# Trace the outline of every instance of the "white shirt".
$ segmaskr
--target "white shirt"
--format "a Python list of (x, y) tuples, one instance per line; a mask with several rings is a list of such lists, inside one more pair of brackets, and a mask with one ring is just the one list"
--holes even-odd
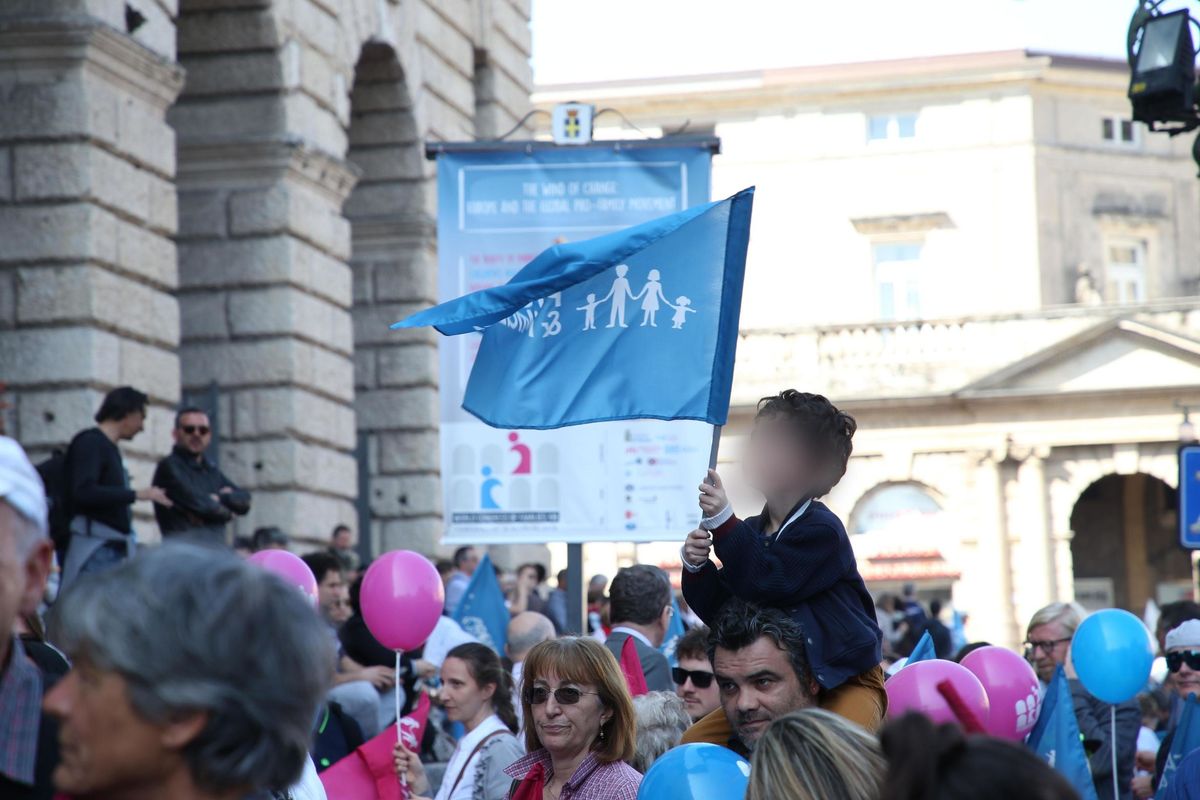
[(327, 800), (327, 795), (311, 757), (307, 757), (303, 772), (299, 781), (289, 789), (290, 796), (296, 800)]
[(610, 638), (613, 634), (624, 633), (640, 641), (652, 649), (657, 649), (645, 635), (638, 631), (628, 627), (622, 626), (617, 626), (612, 628), (609, 634)]
[[(474, 790), (476, 769), (478, 765), (479, 753), (472, 754), (478, 744), (489, 735), (498, 731), (510, 732), (498, 716), (492, 715), (461, 739), (447, 764), (440, 788), (434, 800), (471, 800)], [(451, 795), (452, 788), (457, 780), (458, 784)], [(462, 774), (461, 782), (458, 778)]]

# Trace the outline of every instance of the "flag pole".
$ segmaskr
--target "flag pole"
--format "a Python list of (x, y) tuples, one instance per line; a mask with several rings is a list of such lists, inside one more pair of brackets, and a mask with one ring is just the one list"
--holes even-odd
[(713, 429), (709, 459), (709, 469), (716, 469), (722, 429), (722, 425), (713, 425)]

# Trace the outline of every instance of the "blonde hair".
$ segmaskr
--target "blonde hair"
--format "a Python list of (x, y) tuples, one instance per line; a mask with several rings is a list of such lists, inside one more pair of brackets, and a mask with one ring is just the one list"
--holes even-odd
[(1088, 612), (1078, 603), (1070, 602), (1056, 602), (1039, 609), (1031, 618), (1026, 631), (1026, 635), (1036, 627), (1058, 622), (1064, 629), (1066, 636), (1071, 637)]
[(792, 713), (773, 721), (755, 747), (746, 800), (873, 800), (879, 799), (886, 767), (878, 741), (864, 729), (833, 713), (813, 707)]
[(538, 679), (543, 680), (552, 673), (562, 682), (595, 687), (602, 705), (613, 713), (611, 718), (601, 726), (599, 738), (592, 744), (592, 750), (600, 762), (628, 761), (635, 755), (636, 723), (633, 705), (626, 681), (613, 654), (605, 647), (590, 637), (564, 637), (536, 644), (528, 653), (524, 662), (522, 678), (524, 689), (521, 700), (526, 742), (526, 752), (531, 753), (543, 747), (537, 734), (528, 693)]

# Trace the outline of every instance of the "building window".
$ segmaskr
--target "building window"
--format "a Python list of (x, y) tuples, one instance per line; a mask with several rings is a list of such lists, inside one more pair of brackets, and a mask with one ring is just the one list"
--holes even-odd
[(1107, 142), (1124, 146), (1135, 146), (1138, 142), (1137, 130), (1132, 120), (1118, 116), (1109, 116), (1102, 119), (1102, 139)]
[(850, 532), (855, 535), (880, 531), (903, 533), (918, 530), (928, 531), (932, 519), (943, 512), (941, 506), (925, 487), (910, 483), (890, 483), (878, 486), (870, 491), (857, 503), (850, 516)]
[(906, 113), (902, 114), (890, 114), (872, 115), (868, 117), (868, 141), (877, 141), (910, 139), (915, 137), (917, 117), (917, 113)]
[(921, 265), (923, 245), (919, 242), (875, 243), (872, 250), (879, 318), (886, 320), (918, 319), (921, 315)]
[(1146, 298), (1145, 284), (1146, 278), (1147, 245), (1145, 240), (1137, 239), (1115, 239), (1107, 242), (1105, 246), (1105, 268), (1106, 298), (1109, 302), (1121, 304), (1130, 304), (1143, 302)]

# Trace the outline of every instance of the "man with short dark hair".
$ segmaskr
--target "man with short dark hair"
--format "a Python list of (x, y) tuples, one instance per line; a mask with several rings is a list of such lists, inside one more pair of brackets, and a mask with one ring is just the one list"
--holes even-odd
[(132, 526), (132, 504), (139, 499), (170, 507), (172, 503), (162, 487), (155, 485), (135, 491), (129, 487), (128, 475), (117, 442), (130, 440), (143, 430), (148, 396), (130, 386), (115, 388), (107, 394), (95, 416), (97, 426), (80, 432), (69, 445), (64, 464), (64, 500), (69, 514), (71, 536), (62, 577), (63, 590), (79, 575), (109, 569), (132, 554), (135, 548), (135, 538)]
[(690, 630), (679, 639), (675, 647), (676, 667), (671, 670), (676, 694), (684, 701), (686, 711), (694, 723), (721, 707), (720, 697), (708, 651), (708, 628), (698, 627)]
[(619, 661), (626, 640), (633, 639), (648, 690), (670, 692), (674, 690), (668, 661), (659, 649), (664, 641), (672, 612), (671, 600), (672, 592), (669, 580), (663, 570), (650, 565), (639, 564), (621, 569), (613, 579), (609, 594), (612, 629), (605, 644)]
[(331, 535), (329, 552), (338, 558), (347, 577), (348, 581), (353, 582), (360, 568), (360, 558), (358, 553), (355, 549), (355, 542), (353, 532), (349, 525), (340, 522), (334, 528)]
[(804, 636), (797, 623), (780, 609), (758, 607), (736, 599), (728, 602), (720, 612), (709, 637), (709, 650), (725, 716), (733, 731), (728, 747), (747, 757), (772, 721), (793, 711), (816, 706), (819, 687), (812, 673), (804, 648)]
[(236, 515), (245, 515), (250, 509), (250, 493), (236, 486), (204, 455), (212, 442), (212, 430), (207, 412), (195, 407), (185, 407), (177, 412), (172, 436), (175, 443), (172, 452), (158, 463), (153, 482), (162, 487), (172, 502), (172, 506), (155, 506), (155, 516), (164, 537), (185, 536), (204, 544), (227, 544), (227, 523)]
[(447, 615), (453, 616), (464, 597), (472, 576), (481, 559), (473, 546), (468, 545), (457, 548), (453, 557), (454, 570), (445, 586), (444, 610)]
[(326, 625), (337, 658), (328, 699), (339, 704), (345, 712), (356, 721), (367, 739), (374, 737), (395, 719), (395, 680), (394, 667), (382, 666), (365, 666), (346, 656), (338, 631), (351, 614), (348, 587), (339, 559), (327, 552), (313, 552), (305, 555), (301, 558), (312, 571), (318, 583), (318, 609)]
[(57, 726), (40, 711), (43, 694), (58, 676), (43, 672), (29, 655), (14, 629), (17, 619), (37, 612), (51, 567), (53, 549), (47, 535), (47, 508), (42, 481), (20, 446), (12, 439), (0, 436), (0, 796), (8, 800), (48, 800), (54, 795), (50, 775), (58, 760)]
[(950, 629), (941, 621), (940, 616), (942, 609), (942, 602), (936, 598), (930, 601), (930, 612), (928, 620), (922, 630), (929, 633), (934, 647), (936, 658), (941, 659), (949, 659), (953, 653), (952, 635)]

